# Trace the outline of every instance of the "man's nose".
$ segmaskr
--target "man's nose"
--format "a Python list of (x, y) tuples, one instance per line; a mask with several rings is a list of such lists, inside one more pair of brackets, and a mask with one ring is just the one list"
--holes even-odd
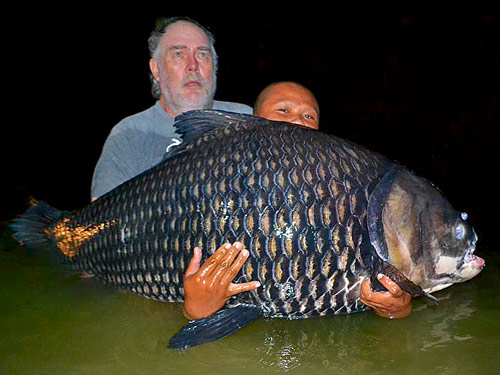
[(190, 53), (188, 57), (188, 65), (187, 67), (189, 72), (198, 72), (199, 70), (199, 66), (198, 62), (194, 53)]

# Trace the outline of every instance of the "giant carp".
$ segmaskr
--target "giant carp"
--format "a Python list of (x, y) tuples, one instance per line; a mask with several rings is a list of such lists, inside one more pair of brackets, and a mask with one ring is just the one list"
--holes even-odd
[(103, 281), (159, 301), (183, 302), (183, 275), (196, 245), (202, 248), (205, 259), (224, 243), (238, 241), (243, 242), (251, 254), (234, 282), (260, 281), (260, 288), (233, 296), (224, 309), (207, 318), (192, 321), (170, 340), (171, 348), (186, 348), (225, 337), (260, 317), (294, 319), (365, 311), (369, 308), (360, 302), (360, 285), (367, 277), (380, 290), (376, 275), (384, 272), (409, 293), (435, 299), (430, 293), (474, 277), (485, 265), (484, 260), (474, 255), (477, 237), (465, 214), (455, 210), (431, 183), (381, 155), (343, 139), (297, 125), (219, 111), (192, 111), (177, 117), (176, 126), (184, 142), (169, 152), (161, 163), (119, 186), (81, 210), (62, 212), (41, 201), (33, 205), (11, 225), (15, 238), (30, 247), (56, 253), (76, 270), (94, 275)]

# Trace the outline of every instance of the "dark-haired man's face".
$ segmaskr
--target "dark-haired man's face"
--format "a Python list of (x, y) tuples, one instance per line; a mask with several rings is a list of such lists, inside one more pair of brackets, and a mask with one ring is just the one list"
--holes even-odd
[(298, 85), (287, 83), (281, 83), (271, 88), (268, 94), (262, 102), (256, 115), (270, 120), (291, 122), (306, 126), (317, 130), (319, 126), (319, 114), (318, 103), (312, 94), (306, 89)]

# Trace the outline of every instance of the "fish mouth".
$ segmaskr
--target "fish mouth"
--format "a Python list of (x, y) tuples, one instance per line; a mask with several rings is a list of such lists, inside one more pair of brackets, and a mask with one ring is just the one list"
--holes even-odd
[(450, 286), (453, 284), (463, 282), (469, 280), (479, 274), (485, 266), (485, 262), (484, 259), (474, 254), (476, 247), (476, 243), (478, 239), (477, 235), (474, 233), (471, 243), (461, 260), (457, 264), (456, 272), (440, 274), (436, 280), (431, 280), (428, 287), (423, 287), (423, 290), (427, 293), (432, 293), (441, 290)]
[(481, 269), (485, 267), (485, 263), (484, 259), (480, 257), (475, 255), (474, 252), (476, 248), (476, 243), (478, 239), (478, 235), (474, 232), (474, 236), (472, 240), (471, 244), (468, 249), (467, 249), (463, 259), (462, 266), (474, 266)]

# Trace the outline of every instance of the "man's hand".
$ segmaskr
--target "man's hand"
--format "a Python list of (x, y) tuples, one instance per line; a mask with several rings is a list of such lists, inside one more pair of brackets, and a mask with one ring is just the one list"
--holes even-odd
[(185, 316), (189, 319), (200, 319), (213, 314), (223, 307), (229, 298), (236, 294), (258, 288), (261, 284), (257, 281), (238, 284), (231, 283), (242, 267), (249, 255), (248, 250), (244, 249), (242, 243), (236, 242), (232, 244), (227, 243), (222, 246), (200, 267), (200, 263), (202, 256), (201, 249), (197, 247), (194, 250), (194, 254), (186, 270), (184, 280), (184, 290), (185, 294), (184, 311)]
[(371, 289), (371, 284), (369, 279), (366, 279), (361, 286), (361, 302), (373, 308), (376, 314), (380, 316), (392, 319), (395, 319), (407, 317), (412, 312), (411, 297), (409, 293), (403, 291), (398, 285), (385, 275), (379, 274), (377, 277), (379, 281), (389, 292), (376, 292)]

